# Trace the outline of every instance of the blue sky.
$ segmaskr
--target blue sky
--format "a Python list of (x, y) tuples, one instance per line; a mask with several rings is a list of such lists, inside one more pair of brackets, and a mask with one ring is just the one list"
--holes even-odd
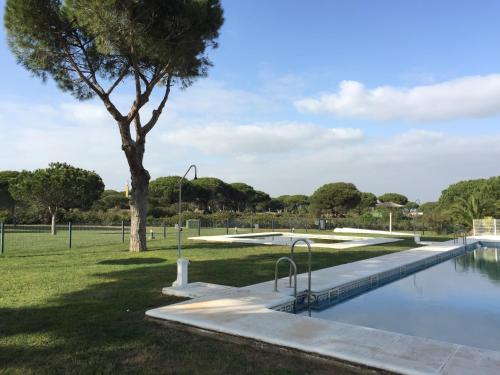
[[(434, 200), (448, 184), (463, 179), (499, 175), (500, 127), (500, 3), (496, 1), (363, 1), (227, 0), (223, 2), (226, 22), (221, 31), (220, 47), (210, 53), (214, 66), (207, 77), (184, 91), (174, 91), (165, 114), (148, 139), (146, 165), (153, 177), (181, 173), (192, 162), (199, 164), (200, 174), (216, 176), (231, 182), (244, 181), (272, 194), (301, 193), (310, 194), (324, 182), (353, 181), (360, 190), (381, 193), (395, 191), (407, 194), (411, 199)], [(52, 82), (42, 83), (16, 64), (6, 45), (5, 32), (2, 28), (0, 40), (2, 83), (0, 87), (0, 169), (30, 169), (44, 166), (51, 161), (66, 161), (99, 172), (109, 188), (121, 188), (128, 181), (128, 172), (114, 124), (97, 101), (79, 103), (67, 94), (59, 92)], [(125, 108), (132, 98), (127, 87), (122, 87), (116, 99)]]

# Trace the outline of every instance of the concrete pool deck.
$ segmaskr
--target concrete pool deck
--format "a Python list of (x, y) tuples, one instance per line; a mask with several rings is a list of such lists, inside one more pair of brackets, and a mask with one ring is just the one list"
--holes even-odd
[[(311, 239), (311, 247), (338, 249), (345, 249), (365, 246), (369, 246), (401, 241), (397, 238), (373, 237), (366, 237), (342, 235), (330, 235), (314, 234), (287, 232), (259, 232), (252, 234), (239, 234), (221, 235), (209, 236), (189, 237), (190, 240), (211, 242), (232, 243), (258, 244), (267, 245), (285, 246), (290, 244), (273, 242), (265, 238), (274, 236), (278, 237), (287, 238), (294, 237), (292, 238)], [(314, 242), (314, 239), (340, 241), (344, 241), (337, 243), (328, 243)], [(296, 246), (305, 247), (306, 245), (299, 242)]]
[[(243, 338), (313, 355), (365, 366), (370, 368), (408, 374), (500, 374), (500, 352), (492, 351), (369, 328), (297, 315), (273, 310), (294, 301), (290, 289), (284, 287), (289, 282), (288, 277), (280, 279), (280, 292), (273, 292), (273, 280), (241, 288), (230, 288), (208, 292), (202, 297), (147, 311), (146, 315), (154, 320), (174, 322), (193, 328)], [(320, 291), (338, 287), (346, 283), (369, 277), (438, 255), (460, 250), (464, 245), (448, 241), (442, 243), (315, 271), (312, 275), (312, 290)], [(307, 282), (306, 275), (301, 274), (298, 278), (298, 291), (304, 290)], [(470, 238), (468, 244), (473, 245), (481, 240), (499, 242), (498, 238)]]

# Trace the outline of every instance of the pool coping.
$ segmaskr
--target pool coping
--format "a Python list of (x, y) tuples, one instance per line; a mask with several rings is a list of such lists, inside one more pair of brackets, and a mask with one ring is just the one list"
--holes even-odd
[[(271, 281), (240, 288), (232, 288), (176, 304), (146, 311), (146, 317), (174, 322), (199, 329), (212, 331), (300, 351), (313, 355), (331, 358), (376, 369), (406, 374), (457, 374), (474, 373), (489, 374), (500, 373), (500, 352), (476, 348), (337, 322), (291, 314), (276, 310), (294, 300), (288, 288), (281, 288), (282, 292), (272, 292)], [(414, 249), (320, 270), (313, 272), (313, 282), (314, 290), (324, 290), (368, 277), (427, 258), (463, 249), (464, 245), (448, 241), (443, 243)], [(499, 238), (469, 238), (469, 246), (473, 246), (481, 240), (499, 242)], [(299, 275), (299, 287), (305, 283), (305, 275)], [(281, 286), (287, 283), (288, 278), (281, 278)]]

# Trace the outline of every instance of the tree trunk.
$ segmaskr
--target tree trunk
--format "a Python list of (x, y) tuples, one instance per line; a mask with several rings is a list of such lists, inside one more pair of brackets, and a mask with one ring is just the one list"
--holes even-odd
[(54, 211), (55, 212), (51, 212), (51, 233), (52, 235), (56, 235), (56, 212)]
[[(130, 127), (125, 123), (119, 123), (119, 127), (122, 140), (122, 150), (124, 151), (129, 167), (131, 175), (130, 210), (131, 219), (130, 230), (130, 238), (129, 251), (134, 252), (147, 251), (146, 223), (148, 204), (148, 190), (150, 178), (150, 174), (143, 166), (143, 158), (145, 150), (145, 135), (140, 130), (140, 123), (136, 124), (137, 133), (136, 140), (132, 140), (130, 133)], [(141, 122), (137, 117), (136, 122)]]
[(144, 251), (147, 250), (147, 245), (146, 222), (148, 206), (148, 196), (149, 174), (144, 170), (142, 171), (146, 173), (134, 173), (131, 169), (132, 185), (132, 191), (130, 205), (131, 224), (130, 229), (130, 242), (129, 251), (134, 252)]

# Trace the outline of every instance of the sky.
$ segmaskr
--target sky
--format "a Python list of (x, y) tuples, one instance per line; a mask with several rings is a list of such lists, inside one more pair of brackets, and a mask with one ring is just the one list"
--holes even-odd
[[(274, 196), (285, 194), (311, 194), (322, 184), (341, 181), (354, 183), (359, 190), (376, 193), (398, 192), (421, 202), (435, 200), (449, 184), (465, 179), (484, 178), (500, 174), (500, 1), (424, 0), (414, 1), (324, 0), (223, 0), (225, 23), (221, 30), (218, 49), (208, 51), (214, 65), (207, 76), (184, 90), (174, 88), (163, 115), (147, 140), (145, 166), (153, 177), (183, 174), (190, 164), (196, 163), (200, 176), (214, 176), (229, 182), (245, 182)], [(97, 100), (79, 102), (49, 81), (43, 83), (17, 64), (6, 43), (6, 33), (2, 27), (0, 38), (0, 170), (40, 169), (57, 160), (98, 172), (108, 188), (122, 190), (130, 179), (115, 123)], [(128, 85), (118, 91), (115, 99), (123, 110), (132, 103), (133, 94)], [(152, 109), (146, 108), (143, 117)]]

